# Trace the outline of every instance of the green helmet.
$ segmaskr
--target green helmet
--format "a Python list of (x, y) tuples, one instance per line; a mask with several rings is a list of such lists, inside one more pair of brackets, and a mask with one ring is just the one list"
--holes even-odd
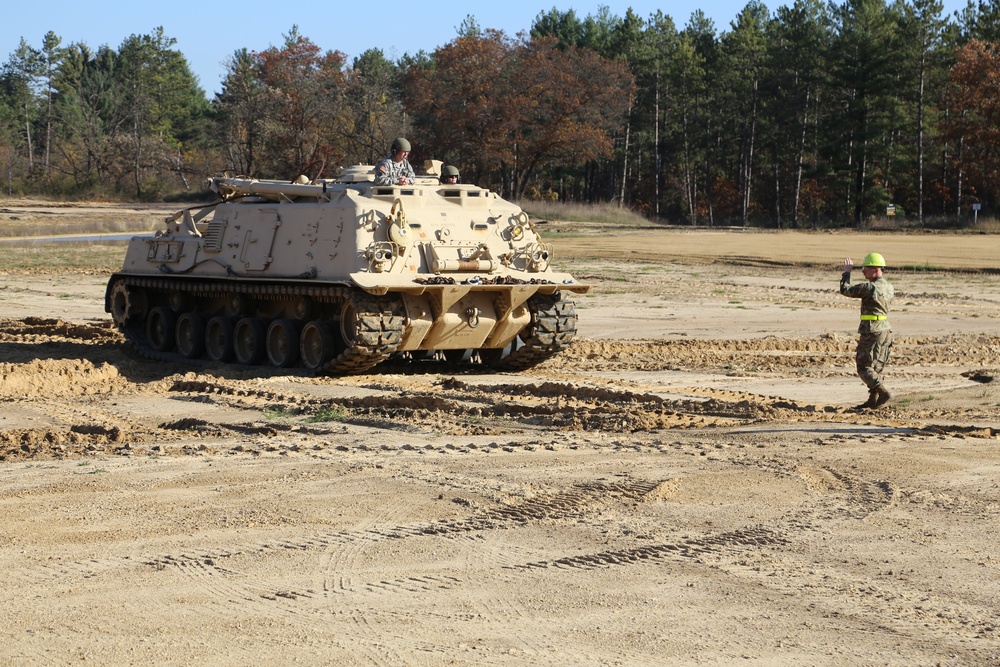
[(870, 253), (864, 257), (862, 267), (875, 267), (882, 268), (886, 267), (886, 263), (884, 257), (878, 253)]
[(392, 141), (391, 150), (393, 154), (400, 151), (410, 152), (411, 148), (409, 141), (405, 138), (402, 137), (398, 137)]
[(448, 165), (443, 168), (441, 173), (442, 177), (449, 177), (453, 176), (456, 177), (460, 177), (460, 174), (458, 168), (452, 165)]

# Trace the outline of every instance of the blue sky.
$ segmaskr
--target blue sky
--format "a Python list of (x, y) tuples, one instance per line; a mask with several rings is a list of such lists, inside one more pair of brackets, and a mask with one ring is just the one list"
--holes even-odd
[[(616, 2), (564, 2), (557, 0), (501, 0), (489, 3), (463, 2), (322, 2), (277, 3), (258, 0), (170, 0), (136, 0), (125, 2), (114, 0), (44, 0), (38, 5), (22, 0), (9, 2), (0, 25), (0, 62), (6, 62), (22, 37), (37, 49), (50, 29), (62, 38), (63, 45), (81, 41), (94, 49), (104, 44), (116, 48), (131, 34), (149, 34), (162, 25), (167, 36), (177, 40), (175, 47), (185, 55), (192, 70), (209, 96), (219, 90), (227, 59), (240, 47), (258, 51), (283, 44), (283, 37), (296, 24), (300, 33), (324, 50), (340, 50), (348, 56), (348, 62), (370, 48), (380, 48), (392, 61), (407, 53), (430, 52), (452, 40), (466, 17), (472, 15), (482, 28), (498, 28), (511, 35), (528, 30), (538, 14), (556, 7), (561, 11), (574, 10), (580, 18), (596, 14), (603, 4), (620, 17), (630, 8), (644, 19), (658, 10), (671, 17), (679, 29), (685, 25), (693, 12), (700, 8), (714, 22), (718, 32), (727, 31), (732, 21), (748, 0), (688, 0)], [(945, 0), (945, 11), (949, 14), (965, 4), (964, 0)], [(771, 12), (794, 1), (764, 1)]]

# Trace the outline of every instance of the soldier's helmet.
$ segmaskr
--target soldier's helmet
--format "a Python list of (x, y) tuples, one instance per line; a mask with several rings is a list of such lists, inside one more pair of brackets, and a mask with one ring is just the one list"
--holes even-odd
[(410, 142), (406, 138), (402, 137), (398, 137), (393, 140), (391, 147), (391, 153), (395, 154), (400, 151), (410, 152), (411, 148)]
[(448, 165), (443, 168), (441, 174), (442, 179), (445, 179), (449, 177), (455, 177), (456, 179), (460, 178), (460, 173), (457, 167), (452, 165)]
[(884, 257), (878, 253), (870, 253), (864, 257), (862, 266), (866, 268), (869, 267), (875, 267), (882, 268), (886, 267), (886, 263)]

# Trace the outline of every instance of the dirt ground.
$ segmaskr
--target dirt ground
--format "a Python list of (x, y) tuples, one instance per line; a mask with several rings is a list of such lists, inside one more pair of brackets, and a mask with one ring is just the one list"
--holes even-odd
[[(993, 381), (1000, 364), (1000, 238), (986, 235), (813, 233), (641, 229), (622, 231), (547, 223), (559, 266), (596, 288), (578, 299), (579, 337), (566, 352), (522, 374), (491, 374), (472, 366), (386, 363), (377, 374), (336, 378), (221, 367), (162, 366), (131, 353), (102, 310), (106, 275), (5, 272), (0, 284), (0, 664), (207, 665), (288, 664), (322, 665), (1000, 665), (1000, 554), (1000, 382)], [(897, 296), (891, 321), (898, 334), (887, 376), (895, 399), (885, 408), (860, 414), (849, 409), (867, 396), (852, 364), (858, 303), (837, 294), (840, 261), (875, 250), (887, 256)]]

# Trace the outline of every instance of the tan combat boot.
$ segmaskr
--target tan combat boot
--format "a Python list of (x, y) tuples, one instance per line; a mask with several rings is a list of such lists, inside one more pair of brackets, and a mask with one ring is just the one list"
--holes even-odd
[(877, 397), (871, 407), (876, 408), (888, 403), (891, 399), (891, 394), (881, 385), (877, 385), (872, 393)]
[(871, 388), (868, 399), (863, 403), (859, 405), (854, 407), (854, 410), (863, 410), (868, 409), (874, 407), (879, 396), (877, 388)]

